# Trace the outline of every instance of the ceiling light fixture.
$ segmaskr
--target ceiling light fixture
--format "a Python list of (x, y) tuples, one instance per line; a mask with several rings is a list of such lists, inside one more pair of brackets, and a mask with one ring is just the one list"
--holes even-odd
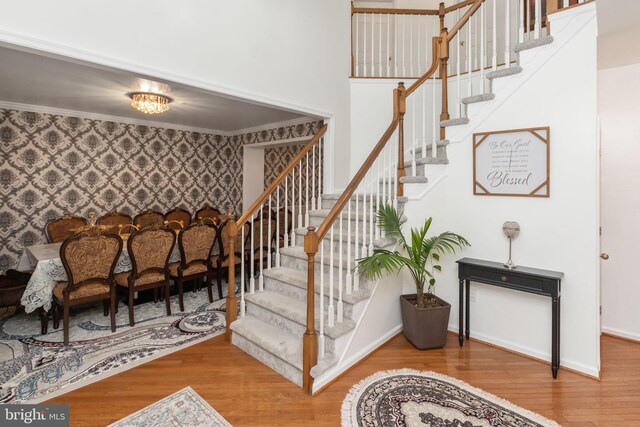
[(173, 100), (173, 99), (164, 95), (147, 92), (133, 92), (127, 94), (131, 99), (131, 106), (141, 112), (147, 114), (158, 114), (163, 113), (169, 110), (169, 105)]

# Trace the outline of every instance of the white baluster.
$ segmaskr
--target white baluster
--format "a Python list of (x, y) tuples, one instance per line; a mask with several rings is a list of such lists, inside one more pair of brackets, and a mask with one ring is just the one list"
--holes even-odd
[(393, 56), (394, 64), (394, 76), (398, 76), (398, 15), (394, 13), (394, 34), (395, 32), (394, 41), (394, 58)]
[(275, 266), (280, 268), (280, 185), (276, 189), (276, 224), (275, 239), (274, 244), (276, 248), (275, 261)]
[(416, 96), (412, 96), (412, 118), (411, 122), (412, 126), (411, 127), (411, 150), (412, 157), (411, 164), (412, 176), (416, 176), (416, 158), (415, 135), (415, 127), (416, 113), (415, 102)]
[(320, 310), (320, 323), (319, 328), (318, 347), (320, 358), (324, 357), (325, 353), (325, 346), (324, 323), (325, 314), (324, 311), (324, 250), (324, 246), (321, 241), (320, 248)]
[(524, 26), (525, 18), (526, 16), (525, 9), (519, 0), (516, 4), (517, 11), (520, 12), (516, 15), (519, 17), (518, 22), (518, 42), (521, 43), (524, 41), (524, 35), (525, 31)]
[(382, 168), (381, 166), (382, 174), (382, 190), (381, 197), (382, 203), (385, 203), (386, 198), (388, 181), (387, 180), (387, 173), (385, 169), (387, 165), (386, 156), (387, 150), (386, 152), (386, 147), (384, 147), (381, 154), (382, 160)]
[(421, 88), (422, 100), (422, 108), (423, 108), (421, 116), (422, 120), (422, 134), (421, 138), (422, 144), (422, 158), (426, 157), (426, 151), (427, 147), (426, 140), (426, 130), (427, 98), (427, 85), (423, 84)]
[(323, 175), (323, 150), (322, 152), (324, 138), (320, 138), (318, 142), (318, 172), (317, 197), (317, 201), (316, 205), (318, 209), (322, 209), (322, 197), (323, 183), (322, 179)]
[(284, 205), (284, 212), (285, 210), (284, 219), (284, 246), (285, 248), (289, 246), (289, 237), (288, 230), (289, 232), (288, 225), (289, 227), (288, 220), (288, 216), (289, 211), (288, 206), (288, 199), (289, 195), (288, 190), (288, 175), (286, 175), (284, 180), (285, 184), (284, 195), (285, 193), (284, 200), (285, 204)]
[(254, 233), (254, 228), (255, 214), (252, 214), (251, 220), (250, 241), (250, 256), (249, 254), (250, 262), (250, 280), (249, 282), (250, 294), (255, 294), (255, 261), (254, 256), (255, 258)]
[(371, 53), (371, 71), (370, 75), (375, 77), (375, 58), (374, 53), (375, 37), (374, 33), (375, 29), (375, 14), (372, 14), (371, 19), (371, 50), (370, 55)]
[(481, 30), (481, 40), (480, 47), (481, 51), (480, 62), (480, 94), (484, 93), (484, 79), (486, 59), (486, 52), (485, 47), (486, 39), (485, 35), (486, 31), (486, 18), (485, 14), (486, 4), (484, 2), (480, 8)]
[(348, 295), (352, 293), (352, 280), (353, 280), (351, 272), (351, 246), (352, 242), (351, 235), (351, 201), (349, 201), (347, 211), (347, 271), (345, 279), (346, 285), (346, 292)]
[[(360, 246), (360, 242), (358, 240), (358, 231), (360, 219), (360, 213), (359, 209), (360, 205), (360, 196), (358, 193), (360, 188), (359, 184), (354, 192), (356, 196), (356, 204), (355, 227), (355, 231), (353, 237), (353, 259), (358, 259), (358, 250)], [(353, 273), (353, 289), (358, 291), (358, 284), (359, 280), (357, 268)], [(351, 204), (351, 202), (348, 203)]]
[[(462, 117), (461, 88), (461, 67), (460, 60), (461, 62), (460, 48), (460, 44), (462, 37), (462, 31), (459, 31), (456, 37), (455, 45), (456, 47), (456, 69), (457, 101), (457, 117), (460, 118)], [(459, 21), (460, 15), (460, 8), (456, 12), (457, 21)]]
[(393, 148), (394, 163), (392, 168), (393, 172), (394, 179), (393, 184), (393, 203), (394, 209), (398, 209), (398, 199), (397, 201), (398, 193), (398, 178), (397, 174), (398, 164), (398, 149), (399, 143), (398, 138), (394, 138), (394, 150)]
[(367, 246), (367, 236), (366, 238), (367, 230), (367, 195), (366, 174), (363, 180), (363, 197), (362, 220), (362, 246), (360, 256), (365, 257), (368, 251)]
[(258, 287), (259, 292), (262, 292), (264, 289), (264, 278), (263, 274), (264, 266), (263, 241), (264, 243), (263, 232), (264, 225), (263, 218), (263, 205), (261, 205), (259, 215), (260, 234), (259, 247), (259, 255), (260, 271)]
[(538, 0), (540, 1), (535, 1), (535, 22), (534, 26), (535, 32), (535, 37), (536, 39), (540, 38), (542, 25), (541, 27), (542, 16), (541, 7), (542, 0)]
[(367, 31), (366, 27), (367, 19), (367, 13), (363, 14), (363, 47), (363, 76), (366, 77), (368, 76), (367, 71)]
[[(338, 274), (338, 292), (337, 315), (337, 319), (338, 323), (342, 323), (344, 319), (343, 310), (344, 310), (342, 298), (343, 290), (343, 254), (344, 250), (342, 242), (343, 242), (343, 213), (341, 210), (339, 217), (339, 247), (338, 251), (339, 255)], [(334, 249), (332, 245), (332, 252)]]
[(527, 18), (525, 24), (525, 32), (528, 33), (528, 39), (531, 39), (530, 22), (531, 24), (531, 7), (530, 0), (527, 0), (526, 9), (526, 16)]
[(373, 253), (374, 229), (374, 222), (375, 218), (374, 214), (373, 197), (376, 187), (380, 188), (379, 187), (379, 176), (373, 176), (373, 171), (371, 171), (370, 178), (370, 186), (371, 196), (369, 206), (369, 239), (368, 254), (370, 257)]
[(303, 220), (302, 197), (302, 160), (299, 161), (298, 185), (298, 226), (301, 227), (305, 227)]
[(295, 177), (295, 167), (293, 167), (292, 170), (291, 198), (291, 206), (292, 216), (291, 221), (292, 223), (290, 239), (290, 246), (295, 248), (296, 244), (296, 216), (295, 185), (296, 180)]
[(391, 15), (387, 14), (387, 22), (386, 51), (386, 56), (385, 60), (386, 64), (386, 76), (390, 78), (390, 58), (391, 54), (390, 49), (390, 16)]
[[(316, 209), (316, 155), (315, 157), (316, 151), (316, 146), (315, 144), (312, 148), (312, 169), (311, 202), (311, 209), (314, 210)], [(318, 210), (322, 207), (318, 206), (317, 208)]]
[(436, 77), (434, 72), (432, 79), (432, 113), (433, 121), (432, 119), (433, 124), (432, 135), (432, 150), (431, 157), (437, 157), (437, 135), (436, 131), (439, 127), (439, 116), (436, 110)]
[(305, 183), (305, 227), (309, 227), (309, 153), (307, 150), (306, 156), (305, 169), (306, 172)]
[(492, 14), (492, 26), (493, 24), (492, 31), (492, 69), (495, 70), (497, 69), (497, 56), (498, 58), (497, 49), (497, 0), (493, 0), (492, 7), (493, 5)]
[[(377, 171), (376, 180), (378, 181), (376, 187), (375, 185), (376, 192), (375, 190), (376, 198), (376, 207), (379, 208), (380, 204), (380, 192), (381, 186), (385, 186), (384, 178), (384, 174), (381, 174), (380, 163), (380, 159), (377, 159), (376, 162), (377, 167)], [(379, 227), (375, 227), (375, 238), (378, 239), (380, 238)], [(382, 182), (379, 181), (382, 179)]]
[(268, 224), (267, 247), (267, 257), (268, 261), (267, 268), (269, 270), (271, 269), (272, 259), (271, 250), (272, 236), (271, 222), (272, 206), (271, 193), (268, 199)]
[(360, 14), (355, 13), (357, 14), (354, 14), (355, 24), (355, 50), (354, 54), (355, 70), (355, 76), (360, 76), (359, 53), (359, 22)]
[[(333, 299), (334, 292), (333, 290), (334, 284), (333, 273), (333, 262), (334, 252), (333, 248), (334, 236), (334, 224), (332, 224), (330, 230), (330, 240), (329, 271), (329, 296), (328, 319), (328, 324), (331, 329), (335, 323), (335, 309)], [(323, 265), (320, 267), (324, 269)]]
[(409, 71), (411, 74), (411, 76), (414, 76), (413, 59), (413, 15), (409, 15), (410, 27), (410, 35), (409, 56)]
[(391, 205), (393, 198), (393, 179), (392, 179), (394, 172), (393, 163), (394, 151), (392, 145), (394, 144), (389, 144), (390, 146), (388, 154), (388, 175), (389, 185), (387, 195), (386, 203)]
[(472, 33), (471, 28), (473, 17), (470, 17), (467, 23), (467, 79), (469, 96), (473, 96), (473, 80), (472, 76), (473, 72), (473, 68), (471, 52), (471, 35)]
[(510, 0), (504, 0), (505, 4), (505, 46), (504, 57), (505, 67), (510, 67), (510, 38), (511, 34), (510, 13)]
[(403, 77), (407, 75), (406, 72), (406, 66), (405, 45), (405, 16), (403, 13), (402, 18), (402, 67)]
[(383, 76), (382, 69), (382, 16), (383, 15), (379, 14), (379, 25), (378, 29), (379, 34), (378, 47), (379, 71), (378, 75), (381, 77)]
[[(245, 262), (244, 258), (245, 254), (245, 239), (244, 232), (245, 228), (243, 224), (241, 231), (241, 269), (240, 276), (241, 274), (240, 283), (240, 290), (241, 294), (240, 305), (240, 316), (244, 318), (246, 310), (245, 295)], [(229, 268), (233, 268), (231, 265)]]

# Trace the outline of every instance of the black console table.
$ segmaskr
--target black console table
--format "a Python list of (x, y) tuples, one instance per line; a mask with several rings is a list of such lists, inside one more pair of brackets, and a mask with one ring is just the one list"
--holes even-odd
[[(470, 281), (551, 297), (552, 301), (552, 375), (555, 380), (559, 368), (560, 356), (560, 308), (561, 280), (564, 273), (518, 266), (514, 269), (508, 269), (501, 263), (469, 258), (464, 258), (457, 261), (459, 265), (459, 345), (463, 345), (465, 336), (469, 340), (470, 332)], [(463, 333), (464, 320), (466, 316), (466, 326)]]

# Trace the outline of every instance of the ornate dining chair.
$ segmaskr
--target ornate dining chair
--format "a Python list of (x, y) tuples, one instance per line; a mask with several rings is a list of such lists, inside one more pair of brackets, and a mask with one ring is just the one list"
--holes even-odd
[(110, 301), (111, 331), (115, 333), (116, 327), (115, 319), (116, 305), (116, 289), (114, 279), (114, 270), (122, 250), (122, 239), (116, 234), (106, 234), (95, 227), (87, 231), (78, 234), (64, 241), (60, 249), (60, 256), (67, 275), (67, 282), (60, 282), (53, 288), (54, 310), (54, 328), (58, 329), (59, 321), (59, 305), (63, 310), (64, 344), (68, 346), (69, 338), (69, 313), (70, 307), (97, 301)]
[(116, 212), (110, 212), (100, 217), (96, 222), (97, 225), (105, 226), (109, 227), (105, 230), (111, 233), (118, 234), (121, 228), (126, 225), (133, 224), (131, 216), (124, 213)]
[[(292, 215), (291, 211), (283, 207), (279, 210), (278, 214), (279, 218), (279, 230), (278, 241), (281, 248), (285, 246), (285, 236), (290, 239), (293, 224), (292, 221)], [(286, 219), (286, 230), (285, 227), (285, 217)]]
[(164, 288), (167, 315), (171, 315), (170, 300), (170, 285), (168, 263), (176, 238), (175, 233), (165, 226), (152, 225), (142, 229), (130, 235), (127, 241), (127, 250), (132, 262), (132, 271), (116, 274), (115, 279), (117, 285), (128, 289), (129, 325), (135, 326), (133, 301), (135, 292), (151, 289)]
[(206, 203), (202, 208), (196, 211), (195, 216), (196, 221), (202, 220), (207, 218), (212, 219), (214, 223), (218, 223), (218, 219), (221, 213), (219, 209), (212, 207)]
[(151, 209), (147, 209), (134, 217), (133, 222), (136, 226), (140, 229), (150, 226), (162, 226), (164, 223), (164, 215), (157, 211)]
[[(229, 269), (230, 241), (229, 229), (230, 221), (234, 221), (234, 219), (228, 219), (220, 225), (219, 230), (220, 236), (218, 240), (219, 248), (219, 254), (211, 257), (210, 261), (212, 268), (216, 268), (217, 274), (217, 282), (219, 297), (223, 298), (221, 280), (224, 274), (228, 274)], [(248, 237), (249, 228), (249, 224), (245, 224), (244, 229), (244, 233), (239, 228), (234, 244), (234, 268), (240, 266), (242, 261), (242, 238), (244, 234), (245, 242)]]
[(86, 219), (78, 216), (72, 216), (67, 214), (65, 215), (54, 219), (48, 222), (45, 227), (45, 234), (49, 243), (60, 243), (78, 232), (74, 230), (84, 227), (88, 223)]
[[(276, 251), (275, 245), (276, 243), (276, 222), (275, 213), (273, 210), (270, 218), (268, 212), (264, 210), (262, 217), (258, 216), (250, 223), (253, 228), (253, 256), (255, 269), (257, 269), (261, 260), (264, 266), (267, 266), (272, 254)], [(246, 261), (250, 264), (251, 239), (249, 235), (246, 246), (247, 250)]]
[(189, 280), (197, 280), (205, 278), (208, 290), (209, 301), (213, 302), (211, 286), (211, 277), (212, 273), (209, 261), (213, 247), (216, 241), (217, 235), (217, 226), (199, 221), (184, 228), (178, 237), (178, 243), (181, 255), (181, 261), (169, 264), (170, 278), (176, 282), (178, 286), (180, 311), (184, 311), (183, 293), (183, 282)]
[(191, 224), (192, 217), (190, 212), (184, 209), (180, 208), (174, 208), (166, 213), (164, 217), (164, 224), (172, 229), (177, 230), (181, 229)]

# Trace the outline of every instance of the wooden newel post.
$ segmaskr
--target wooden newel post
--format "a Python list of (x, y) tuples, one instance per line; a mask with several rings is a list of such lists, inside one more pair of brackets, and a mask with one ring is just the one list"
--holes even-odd
[(398, 117), (398, 152), (397, 175), (397, 196), (402, 197), (403, 195), (403, 185), (399, 180), (406, 175), (404, 162), (404, 115), (406, 111), (406, 104), (405, 87), (403, 82), (398, 82), (398, 88), (394, 90), (394, 115)]
[(308, 394), (312, 394), (313, 390), (313, 378), (310, 373), (311, 369), (317, 364), (318, 346), (318, 341), (315, 326), (315, 286), (314, 282), (315, 264), (315, 256), (318, 251), (318, 238), (315, 227), (310, 226), (304, 240), (304, 249), (308, 256), (308, 277), (306, 329), (303, 338), (303, 388)]
[(228, 294), (226, 300), (226, 338), (229, 343), (231, 340), (232, 332), (230, 328), (231, 323), (237, 319), (237, 299), (235, 293), (235, 243), (238, 233), (237, 223), (232, 219), (230, 219), (228, 227), (229, 235), (228, 281)]
[[(442, 28), (440, 35), (439, 64), (441, 84), (442, 88), (442, 109), (440, 117), (441, 121), (450, 119), (450, 115), (448, 109), (448, 75), (447, 70), (449, 55), (449, 51), (448, 32), (447, 28)], [(440, 127), (440, 140), (446, 139), (446, 130), (444, 127)]]

